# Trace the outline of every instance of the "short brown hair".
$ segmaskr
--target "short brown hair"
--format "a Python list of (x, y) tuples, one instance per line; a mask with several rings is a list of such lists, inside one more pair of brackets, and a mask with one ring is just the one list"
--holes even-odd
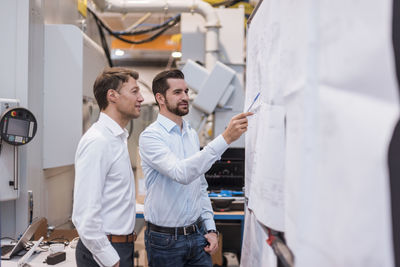
[[(172, 70), (167, 70), (157, 74), (153, 80), (152, 85), (152, 89), (154, 96), (158, 93), (160, 93), (165, 96), (166, 92), (169, 88), (169, 83), (168, 85), (167, 79), (171, 78), (174, 79), (184, 79), (184, 75), (181, 70), (175, 69), (170, 69)], [(158, 103), (156, 99), (157, 105)]]
[(100, 110), (104, 110), (108, 105), (107, 97), (107, 93), (109, 89), (113, 89), (117, 91), (122, 87), (122, 84), (128, 81), (130, 77), (136, 80), (139, 78), (139, 74), (136, 72), (126, 68), (114, 67), (112, 68), (106, 68), (96, 79), (93, 88), (93, 92), (100, 109)]

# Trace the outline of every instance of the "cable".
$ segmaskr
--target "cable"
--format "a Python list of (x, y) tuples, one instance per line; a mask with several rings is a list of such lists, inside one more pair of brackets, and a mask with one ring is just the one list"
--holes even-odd
[(179, 17), (180, 19), (180, 14), (170, 18), (161, 24), (155, 26), (151, 28), (142, 30), (132, 31), (124, 32), (126, 31), (114, 31), (115, 34), (120, 35), (128, 36), (144, 34), (149, 32), (157, 30), (167, 26), (170, 22), (175, 20)]
[(108, 46), (107, 41), (106, 41), (104, 33), (101, 25), (97, 19), (95, 19), (98, 29), (101, 41), (102, 46), (108, 62), (109, 66), (109, 67), (113, 67), (113, 65), (111, 57)]
[(122, 35), (127, 36), (144, 34), (150, 32), (163, 28), (168, 26), (170, 22), (178, 19), (179, 20), (181, 15), (179, 14), (175, 16), (170, 18), (161, 24), (156, 25), (148, 29), (143, 30), (131, 31), (114, 31), (108, 26), (99, 18), (95, 12), (88, 8), (89, 12), (92, 14), (95, 19), (101, 23), (102, 27), (104, 27), (110, 34), (115, 35)]
[[(89, 13), (91, 13), (97, 25), (101, 41), (102, 47), (106, 56), (109, 66), (109, 67), (113, 67), (113, 63), (111, 57), (110, 52), (105, 35), (103, 29), (104, 29), (112, 36), (121, 41), (131, 44), (140, 44), (153, 41), (154, 40), (161, 35), (166, 31), (177, 24), (181, 20), (181, 15), (179, 14), (167, 20), (163, 23), (159, 25), (153, 27), (149, 29), (136, 31), (126, 32), (115, 32), (108, 27), (96, 14), (95, 12), (88, 8)], [(120, 36), (128, 36), (142, 34), (153, 31), (157, 30), (161, 29), (153, 35), (146, 39), (141, 40), (137, 41), (133, 41)]]
[[(174, 26), (179, 22), (180, 22), (181, 15), (180, 14), (168, 20), (162, 24), (158, 26), (154, 27), (150, 30), (131, 32), (122, 33), (120, 32), (115, 32), (110, 29), (95, 13), (95, 12), (88, 8), (89, 11), (93, 16), (97, 23), (101, 25), (109, 34), (122, 41), (127, 43), (134, 44), (140, 44), (153, 41), (155, 39), (165, 32), (167, 30)], [(161, 30), (149, 37), (149, 38), (137, 41), (134, 41), (121, 37), (121, 35), (128, 35), (126, 36), (141, 34), (148, 32), (153, 31), (156, 29), (160, 29), (161, 27)]]
[(161, 30), (152, 36), (146, 39), (145, 39), (138, 41), (134, 41), (121, 37), (118, 35), (110, 34), (112, 35), (116, 38), (124, 42), (132, 44), (140, 44), (153, 41), (154, 40), (161, 35), (167, 30), (171, 27), (178, 23), (180, 21), (177, 21), (169, 27), (167, 27)]
[(240, 2), (242, 2), (242, 0), (225, 0), (227, 1), (223, 1), (216, 3), (214, 3), (210, 4), (214, 7), (217, 7), (222, 6), (229, 7), (234, 5)]
[(243, 2), (240, 0), (234, 0), (233, 2), (232, 0), (230, 4), (229, 2), (226, 6), (226, 7), (230, 7), (233, 6), (238, 3)]

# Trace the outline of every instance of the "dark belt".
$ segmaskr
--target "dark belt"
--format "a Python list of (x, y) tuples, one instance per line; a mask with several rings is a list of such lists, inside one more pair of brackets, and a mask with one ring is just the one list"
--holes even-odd
[(127, 235), (113, 235), (111, 234), (107, 235), (108, 240), (112, 243), (132, 243), (137, 240), (136, 239), (137, 237), (135, 231), (134, 233)]
[(147, 228), (152, 231), (174, 235), (176, 234), (179, 235), (189, 235), (197, 232), (197, 227), (199, 230), (202, 226), (202, 220), (198, 219), (196, 222), (190, 225), (182, 227), (165, 227), (156, 225), (149, 222), (145, 222), (147, 223)]

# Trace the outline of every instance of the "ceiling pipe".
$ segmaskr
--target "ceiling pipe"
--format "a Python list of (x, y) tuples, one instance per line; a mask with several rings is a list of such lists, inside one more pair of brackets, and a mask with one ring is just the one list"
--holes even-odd
[(197, 13), (203, 16), (206, 20), (205, 57), (205, 65), (207, 69), (211, 70), (215, 65), (218, 58), (219, 43), (218, 39), (219, 35), (220, 22), (216, 12), (211, 5), (201, 0), (92, 0), (100, 10), (109, 12), (128, 13), (143, 13), (147, 12), (160, 13), (172, 12), (180, 13), (184, 12)]

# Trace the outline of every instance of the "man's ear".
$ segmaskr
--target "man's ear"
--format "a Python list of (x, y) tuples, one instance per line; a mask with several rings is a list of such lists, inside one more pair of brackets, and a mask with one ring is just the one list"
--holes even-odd
[(116, 94), (117, 94), (115, 90), (111, 89), (108, 89), (107, 94), (107, 99), (109, 103), (115, 103), (117, 97)]
[(163, 95), (160, 93), (156, 93), (155, 97), (157, 101), (159, 104), (159, 105), (161, 104), (165, 104), (165, 99), (164, 95)]

